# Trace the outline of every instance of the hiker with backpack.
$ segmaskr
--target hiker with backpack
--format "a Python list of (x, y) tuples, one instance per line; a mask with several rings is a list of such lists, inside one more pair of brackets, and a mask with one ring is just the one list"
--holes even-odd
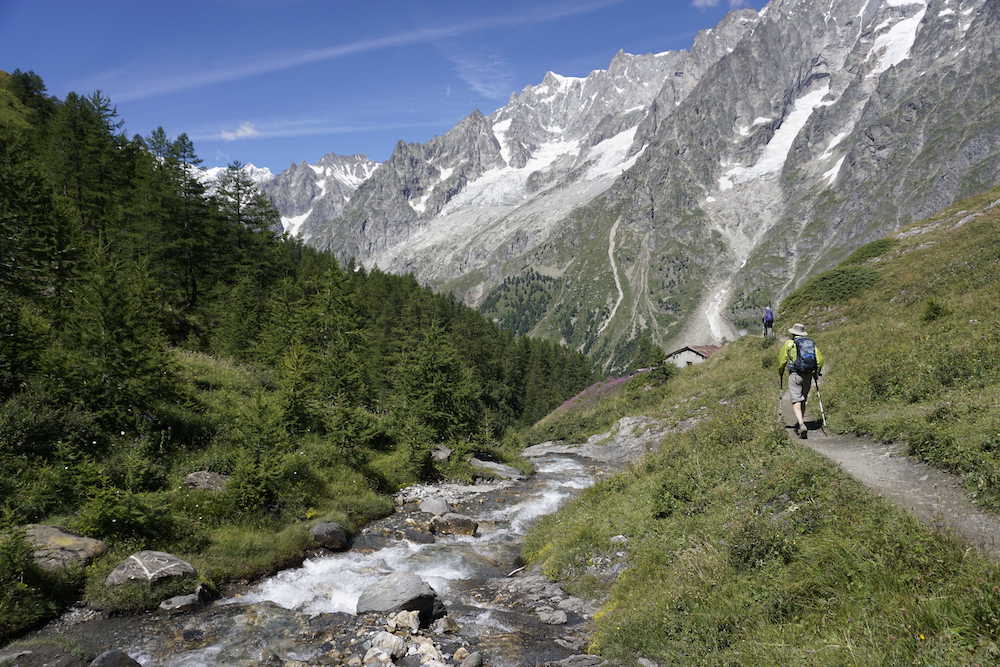
[(823, 354), (808, 335), (804, 325), (799, 322), (787, 331), (793, 337), (786, 341), (778, 355), (779, 387), (783, 387), (784, 374), (787, 368), (789, 375), (789, 395), (797, 422), (795, 429), (798, 436), (804, 440), (807, 436), (807, 429), (804, 419), (807, 397), (815, 378), (821, 375), (823, 364)]
[(773, 337), (773, 330), (774, 314), (770, 304), (764, 308), (762, 320), (763, 326), (764, 338)]

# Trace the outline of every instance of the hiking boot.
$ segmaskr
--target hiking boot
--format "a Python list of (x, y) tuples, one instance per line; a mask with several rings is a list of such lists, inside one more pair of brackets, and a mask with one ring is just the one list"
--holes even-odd
[(808, 433), (808, 427), (802, 426), (796, 428), (796, 432), (800, 439), (807, 439)]

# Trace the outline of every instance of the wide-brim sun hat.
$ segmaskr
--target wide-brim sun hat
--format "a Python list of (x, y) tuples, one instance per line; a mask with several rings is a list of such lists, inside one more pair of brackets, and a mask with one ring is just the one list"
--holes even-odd
[(808, 335), (804, 324), (800, 323), (796, 323), (787, 331), (791, 334), (797, 336), (806, 336)]

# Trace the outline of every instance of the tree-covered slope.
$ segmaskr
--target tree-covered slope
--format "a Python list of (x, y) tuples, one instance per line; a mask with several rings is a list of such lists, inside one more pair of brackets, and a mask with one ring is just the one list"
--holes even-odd
[[(171, 139), (160, 128), (147, 137), (125, 137), (111, 101), (101, 95), (50, 98), (37, 75), (17, 71), (0, 79), (0, 112), (6, 120), (0, 131), (0, 641), (53, 613), (86, 583), (88, 601), (113, 609), (145, 606), (150, 590), (112, 596), (101, 582), (118, 561), (143, 547), (170, 551), (191, 561), (210, 583), (258, 574), (300, 556), (309, 543), (306, 520), (334, 519), (351, 528), (392, 508), (388, 494), (404, 484), (441, 475), (468, 475), (464, 455), (510, 458), (508, 428), (533, 422), (592, 380), (590, 360), (553, 343), (517, 337), (452, 299), (421, 288), (413, 278), (341, 267), (332, 257), (275, 234), (278, 214), (237, 163), (209, 187), (200, 180), (194, 146), (185, 134)], [(17, 528), (35, 522), (55, 524), (107, 542), (109, 553), (83, 571), (47, 574), (36, 568)], [(184, 477), (195, 470), (228, 475), (225, 491), (186, 489)], [(430, 450), (443, 443), (455, 451), (449, 462), (434, 464)]]

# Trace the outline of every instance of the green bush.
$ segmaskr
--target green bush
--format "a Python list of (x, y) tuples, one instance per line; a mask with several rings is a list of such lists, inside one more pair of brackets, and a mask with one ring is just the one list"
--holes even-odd
[(747, 522), (735, 535), (729, 546), (729, 562), (736, 570), (743, 571), (760, 567), (772, 560), (777, 560), (784, 564), (790, 564), (798, 549), (792, 534), (769, 518), (761, 517)]
[(926, 323), (932, 322), (946, 316), (948, 312), (945, 306), (935, 299), (931, 298), (926, 301), (924, 309), (921, 316), (921, 320)]
[(871, 242), (856, 249), (842, 264), (858, 264), (863, 263), (870, 259), (884, 255), (890, 249), (899, 244), (897, 240), (886, 238)]
[(877, 283), (881, 274), (873, 268), (862, 265), (841, 265), (841, 266), (814, 277), (782, 302), (782, 309), (787, 312), (792, 311), (807, 311), (811, 306), (843, 303), (860, 294)]
[(80, 508), (73, 523), (75, 529), (86, 535), (104, 538), (117, 538), (138, 537), (155, 538), (173, 533), (172, 518), (168, 513), (156, 508), (144, 497), (134, 493), (113, 487), (95, 489), (90, 497)]

